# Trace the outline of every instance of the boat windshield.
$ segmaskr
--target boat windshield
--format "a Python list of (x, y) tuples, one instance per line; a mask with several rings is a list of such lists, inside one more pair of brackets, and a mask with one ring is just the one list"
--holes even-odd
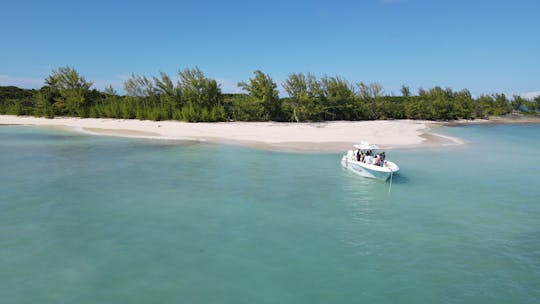
[(361, 150), (376, 150), (380, 149), (377, 145), (366, 143), (368, 142), (362, 142), (359, 144), (354, 145), (354, 148)]

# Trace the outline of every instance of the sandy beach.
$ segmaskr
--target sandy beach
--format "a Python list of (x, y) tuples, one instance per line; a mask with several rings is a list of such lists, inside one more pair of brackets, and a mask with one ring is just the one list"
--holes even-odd
[(377, 144), (386, 149), (399, 148), (413, 148), (446, 146), (463, 144), (462, 140), (438, 134), (434, 131), (440, 124), (429, 121), (395, 120), (389, 121), (364, 121), (354, 122), (344, 121), (313, 123), (242, 122), (206, 123), (190, 123), (174, 121), (151, 121), (91, 118), (58, 118), (50, 119), (26, 116), (0, 115), (0, 124), (17, 125), (25, 125), (60, 128), (89, 134), (128, 137), (189, 141), (201, 141), (225, 143), (274, 150), (325, 152), (336, 152), (345, 150), (362, 140)]

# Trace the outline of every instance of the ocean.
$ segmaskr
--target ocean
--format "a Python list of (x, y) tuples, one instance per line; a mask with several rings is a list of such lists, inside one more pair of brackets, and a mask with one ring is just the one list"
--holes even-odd
[(0, 303), (492, 303), (538, 303), (540, 295), (540, 125), (473, 125), (441, 128), (443, 134), (460, 137), (468, 143), (457, 147), (387, 151), (387, 158), (399, 164), (401, 171), (390, 184), (357, 176), (340, 167), (341, 154), (287, 153), (216, 144), (133, 139), (83, 135), (59, 130), (18, 126), (0, 126)]

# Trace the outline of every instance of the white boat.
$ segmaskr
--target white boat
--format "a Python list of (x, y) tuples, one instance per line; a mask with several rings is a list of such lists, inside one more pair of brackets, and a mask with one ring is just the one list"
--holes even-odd
[[(354, 150), (349, 150), (342, 158), (341, 162), (342, 166), (355, 173), (362, 176), (386, 181), (395, 173), (399, 171), (399, 166), (393, 162), (389, 161), (385, 159), (376, 164), (375, 157), (380, 149), (378, 146), (364, 142), (359, 143), (361, 144), (354, 145)], [(364, 157), (361, 157), (363, 153)], [(385, 158), (384, 153), (383, 156)]]

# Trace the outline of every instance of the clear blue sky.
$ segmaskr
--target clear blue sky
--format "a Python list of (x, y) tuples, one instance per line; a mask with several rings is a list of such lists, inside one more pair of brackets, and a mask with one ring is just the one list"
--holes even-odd
[(163, 71), (173, 75), (180, 68), (199, 66), (208, 76), (220, 81), (224, 92), (237, 91), (236, 83), (252, 76), (254, 70), (260, 69), (280, 83), (292, 72), (340, 75), (354, 82), (380, 82), (388, 93), (398, 94), (402, 83), (414, 89), (438, 85), (455, 89), (468, 88), (475, 94), (499, 92), (520, 93), (540, 91), (540, 1), (454, 0), (404, 0), (332, 1), (312, 0), (292, 1), (114, 1), (9, 1), (3, 1), (0, 11), (0, 85), (18, 85), (24, 87), (38, 87), (53, 68), (66, 65), (74, 67), (101, 89), (109, 83), (121, 90), (123, 81), (130, 73), (153, 75)]

